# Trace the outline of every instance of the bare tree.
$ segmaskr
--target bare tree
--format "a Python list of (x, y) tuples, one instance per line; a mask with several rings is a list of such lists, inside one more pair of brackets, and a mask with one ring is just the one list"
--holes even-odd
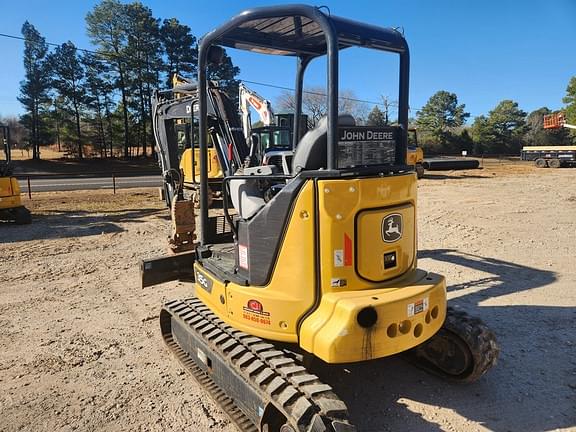
[(390, 124), (390, 116), (392, 109), (392, 108), (396, 108), (398, 107), (398, 103), (396, 101), (392, 101), (389, 96), (385, 95), (381, 95), (381, 98), (383, 109), (382, 111), (384, 116), (384, 120), (386, 125)]
[[(308, 115), (310, 123), (316, 125), (321, 118), (327, 115), (327, 96), (324, 87), (309, 87), (304, 90), (302, 99), (303, 113)], [(346, 89), (340, 91), (338, 109), (340, 114), (346, 113), (351, 114), (362, 122), (366, 117), (368, 110), (367, 104), (357, 99), (353, 91)], [(277, 99), (277, 105), (281, 111), (295, 112), (295, 96), (293, 91), (283, 91)]]

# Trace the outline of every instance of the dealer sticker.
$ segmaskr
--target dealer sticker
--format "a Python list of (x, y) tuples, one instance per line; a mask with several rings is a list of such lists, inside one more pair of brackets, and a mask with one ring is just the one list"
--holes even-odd
[(270, 312), (264, 310), (262, 303), (254, 299), (250, 299), (247, 303), (243, 308), (243, 319), (255, 322), (260, 324), (267, 325), (271, 325), (270, 316)]
[(429, 306), (429, 301), (427, 297), (412, 303), (408, 304), (407, 309), (408, 318), (427, 310)]

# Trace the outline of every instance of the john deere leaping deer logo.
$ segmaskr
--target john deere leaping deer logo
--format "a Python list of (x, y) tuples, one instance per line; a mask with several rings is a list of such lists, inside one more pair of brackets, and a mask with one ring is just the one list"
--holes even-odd
[(382, 219), (382, 238), (384, 242), (391, 243), (398, 241), (402, 236), (402, 214), (391, 214)]

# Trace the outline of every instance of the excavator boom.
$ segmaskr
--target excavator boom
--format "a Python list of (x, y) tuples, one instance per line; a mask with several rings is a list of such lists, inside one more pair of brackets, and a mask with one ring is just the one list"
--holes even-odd
[[(153, 97), (152, 106), (154, 135), (164, 182), (165, 198), (168, 206), (182, 185), (193, 189), (198, 182), (199, 176), (199, 161), (197, 155), (197, 133), (198, 90), (195, 83), (180, 78), (178, 85), (167, 91), (157, 91)], [(241, 133), (235, 106), (222, 89), (211, 82), (208, 91), (208, 114), (210, 121), (210, 136), (212, 145), (211, 170), (211, 182), (217, 186), (224, 174), (234, 172), (243, 165), (245, 160), (249, 155), (249, 149)], [(177, 129), (185, 125), (183, 140), (178, 139)]]
[(242, 82), (239, 86), (239, 96), (240, 108), (242, 115), (242, 123), (244, 135), (247, 142), (250, 140), (252, 126), (249, 106), (253, 107), (259, 115), (264, 126), (268, 126), (275, 125), (275, 119), (273, 110), (269, 101), (261, 96), (256, 92), (248, 87)]

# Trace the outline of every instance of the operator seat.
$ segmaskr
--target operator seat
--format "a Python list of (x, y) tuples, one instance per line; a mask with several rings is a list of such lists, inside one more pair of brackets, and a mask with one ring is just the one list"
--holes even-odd
[[(302, 171), (311, 170), (326, 169), (327, 165), (327, 117), (323, 117), (315, 128), (307, 132), (300, 141), (294, 155), (292, 163), (292, 175), (295, 175)], [(338, 126), (356, 126), (355, 118), (349, 114), (340, 114), (338, 117)]]
[[(326, 169), (327, 165), (327, 117), (323, 117), (315, 128), (307, 132), (300, 141), (294, 155), (292, 165), (292, 175), (295, 176), (300, 172), (306, 170), (311, 170)], [(255, 180), (232, 179), (230, 182), (230, 194), (232, 203), (242, 219), (247, 220), (254, 216), (260, 209), (266, 205), (263, 193), (258, 187)], [(249, 168), (244, 170), (244, 174), (259, 176), (273, 175), (276, 171), (274, 166), (265, 166)], [(355, 118), (349, 114), (341, 114), (338, 118), (338, 126), (356, 126)]]
[[(258, 186), (258, 182), (256, 179), (252, 180), (240, 179), (231, 179), (229, 183), (231, 200), (234, 207), (242, 219), (249, 219), (261, 209), (266, 203), (263, 193)], [(241, 171), (242, 175), (263, 176), (271, 175), (276, 173), (276, 167), (269, 165), (256, 167), (246, 168)]]

